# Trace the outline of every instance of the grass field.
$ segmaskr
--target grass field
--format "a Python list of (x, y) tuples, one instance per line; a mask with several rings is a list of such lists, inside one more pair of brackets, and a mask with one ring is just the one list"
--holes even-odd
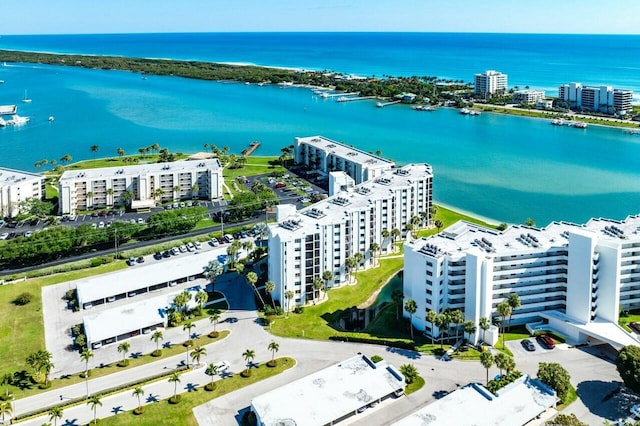
[[(442, 206), (437, 206), (438, 209), (434, 220), (440, 220), (443, 224), (442, 230), (455, 223), (462, 220), (478, 224), (490, 228), (496, 228), (496, 224), (491, 224), (487, 222)], [(430, 229), (423, 229), (418, 232), (419, 237), (426, 237), (434, 235), (438, 232), (437, 228)]]
[(153, 404), (144, 406), (144, 414), (136, 417), (130, 410), (101, 420), (100, 424), (111, 426), (128, 426), (132, 424), (139, 426), (156, 426), (170, 423), (175, 426), (197, 426), (198, 424), (192, 412), (195, 407), (231, 392), (276, 375), (293, 367), (296, 362), (291, 358), (277, 358), (277, 367), (271, 368), (267, 367), (264, 363), (253, 369), (250, 378), (243, 378), (238, 374), (217, 381), (215, 390), (211, 392), (204, 391), (203, 386), (198, 387), (195, 391), (181, 394), (181, 402), (172, 406), (166, 399)]
[(247, 162), (242, 168), (234, 169), (225, 168), (222, 175), (227, 179), (226, 183), (230, 186), (231, 181), (240, 176), (250, 177), (256, 175), (274, 172), (275, 171), (286, 172), (285, 168), (279, 165), (274, 166), (269, 163), (272, 161), (277, 160), (277, 156), (267, 156), (263, 157), (257, 156), (250, 156), (247, 158)]

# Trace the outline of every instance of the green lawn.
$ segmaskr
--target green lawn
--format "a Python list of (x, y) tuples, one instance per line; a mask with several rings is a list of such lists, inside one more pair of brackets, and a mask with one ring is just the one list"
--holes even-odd
[[(508, 327), (504, 335), (504, 340), (506, 341), (519, 340), (531, 337), (531, 336), (524, 325), (516, 326), (509, 328)], [(500, 336), (500, 340), (502, 340), (502, 336)]]
[(640, 322), (640, 314), (631, 314), (627, 316), (620, 316), (618, 323), (622, 327), (629, 332), (632, 332), (631, 328), (627, 325), (631, 322)]
[(423, 387), (425, 383), (425, 379), (423, 377), (418, 375), (415, 379), (411, 384), (406, 385), (405, 390), (405, 394), (408, 395), (417, 391)]
[[(449, 226), (461, 220), (462, 220), (478, 224), (486, 227), (495, 229), (497, 225), (488, 223), (484, 221), (462, 213), (460, 213), (442, 206), (437, 205), (438, 209), (434, 220), (441, 220), (444, 227), (440, 229), (445, 229)], [(418, 237), (427, 237), (435, 234), (439, 231), (435, 228), (431, 229), (418, 230)]]
[(452, 354), (452, 358), (460, 360), (471, 361), (478, 361), (480, 358), (480, 352), (477, 350), (469, 346), (462, 346)]
[(247, 158), (247, 162), (242, 168), (234, 169), (224, 168), (223, 175), (228, 186), (236, 177), (243, 176), (249, 177), (261, 174), (270, 173), (276, 171), (286, 172), (285, 168), (279, 165), (274, 166), (269, 163), (271, 161), (277, 160), (278, 156), (267, 156), (263, 157), (257, 156), (250, 156)]
[(144, 406), (144, 414), (136, 416), (130, 411), (102, 419), (99, 424), (113, 426), (137, 424), (135, 426), (155, 426), (165, 424), (170, 420), (171, 425), (178, 426), (197, 426), (198, 424), (192, 412), (195, 407), (231, 392), (273, 376), (287, 370), (295, 365), (295, 360), (291, 358), (277, 358), (278, 363), (277, 367), (269, 368), (264, 363), (253, 369), (250, 378), (244, 378), (237, 374), (225, 379), (218, 380), (214, 391), (208, 392), (200, 385), (195, 391), (181, 394), (180, 404), (172, 405), (166, 400)]

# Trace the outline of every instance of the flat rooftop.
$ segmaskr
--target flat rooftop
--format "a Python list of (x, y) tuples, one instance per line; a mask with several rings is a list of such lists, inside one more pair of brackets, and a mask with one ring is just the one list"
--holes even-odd
[(367, 152), (327, 138), (322, 136), (313, 136), (309, 137), (302, 137), (296, 138), (297, 142), (307, 144), (323, 150), (353, 162), (376, 168), (385, 166), (390, 168), (394, 165), (393, 161), (371, 154)]
[(158, 261), (154, 263), (137, 264), (124, 270), (79, 280), (71, 283), (76, 285), (78, 299), (81, 307), (85, 303), (136, 290), (145, 287), (176, 280), (189, 276), (193, 276), (201, 273), (210, 260), (217, 260), (218, 255), (225, 253), (226, 247), (216, 250), (212, 250), (201, 253), (184, 253), (175, 258)]
[(110, 167), (75, 170), (71, 170), (64, 172), (60, 179), (61, 182), (68, 180), (82, 179), (91, 180), (102, 178), (112, 177), (120, 175), (120, 177), (135, 176), (150, 173), (172, 173), (174, 172), (212, 169), (217, 170), (222, 168), (218, 159), (211, 159), (193, 160), (189, 161), (185, 160), (163, 163), (154, 163), (126, 166)]
[(560, 247), (568, 243), (569, 232), (592, 233), (598, 237), (599, 241), (608, 241), (616, 243), (622, 243), (634, 241), (640, 241), (640, 215), (633, 215), (621, 221), (601, 218), (592, 219), (583, 225), (564, 222), (553, 222), (545, 228), (538, 228), (521, 225), (514, 225), (502, 232), (464, 221), (460, 221), (445, 229), (439, 234), (426, 238), (421, 238), (406, 244), (410, 249), (418, 251), (426, 249), (454, 257), (458, 254), (462, 256), (468, 250), (474, 248), (493, 254), (515, 253), (535, 249), (543, 251), (552, 247)]
[(29, 180), (35, 180), (44, 179), (44, 177), (38, 174), (6, 168), (0, 168), (0, 188), (3, 187), (10, 186)]
[(359, 355), (268, 392), (252, 400), (251, 405), (263, 424), (267, 426), (283, 425), (287, 424), (300, 426), (307, 425), (325, 425), (354, 412), (361, 407), (386, 396), (400, 389), (404, 389), (404, 378), (395, 368), (384, 361), (374, 364), (365, 355)]
[(317, 225), (342, 223), (346, 218), (345, 212), (361, 210), (368, 207), (375, 201), (389, 198), (394, 189), (408, 188), (414, 180), (421, 178), (432, 177), (431, 165), (423, 164), (410, 164), (397, 169), (386, 171), (376, 179), (364, 182), (347, 191), (341, 191), (311, 206), (301, 209), (297, 213), (278, 223), (269, 225), (271, 234), (289, 235), (293, 233), (299, 233), (298, 229), (304, 228), (305, 231), (310, 232), (316, 229)]
[(479, 426), (510, 426), (523, 425), (530, 421), (550, 407), (555, 406), (557, 398), (552, 390), (537, 380), (532, 380), (526, 375), (499, 391), (499, 396), (494, 395), (481, 385), (477, 384), (471, 384), (459, 389), (436, 401), (424, 407), (394, 424), (394, 426), (421, 426), (434, 425)]

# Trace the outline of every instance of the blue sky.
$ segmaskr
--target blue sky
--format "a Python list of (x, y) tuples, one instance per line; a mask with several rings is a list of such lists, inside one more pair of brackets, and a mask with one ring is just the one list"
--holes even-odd
[(208, 32), (335, 31), (496, 32), (626, 34), (639, 34), (640, 0), (360, 0), (106, 0), (20, 0), (7, 3), (0, 11), (0, 34), (57, 34), (90, 33), (169, 32)]

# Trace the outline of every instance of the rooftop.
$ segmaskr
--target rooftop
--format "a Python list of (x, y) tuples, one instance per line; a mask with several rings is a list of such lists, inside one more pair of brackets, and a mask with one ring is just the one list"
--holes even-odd
[(313, 136), (311, 137), (302, 137), (296, 138), (296, 142), (304, 143), (326, 151), (339, 157), (347, 159), (350, 161), (368, 166), (383, 167), (391, 168), (394, 164), (394, 162), (378, 156), (368, 153), (364, 151), (347, 145), (321, 136)]
[(359, 408), (388, 395), (400, 389), (404, 389), (404, 377), (392, 366), (383, 361), (375, 364), (362, 354), (339, 363), (261, 395), (251, 401), (252, 409), (259, 415), (261, 423), (267, 426), (289, 424), (300, 426), (307, 425), (321, 425), (328, 424), (344, 416), (354, 412)]
[(310, 206), (300, 210), (295, 214), (276, 224), (270, 224), (270, 230), (272, 235), (295, 232), (303, 228), (307, 231), (315, 230), (319, 225), (341, 223), (346, 219), (351, 211), (358, 211), (371, 206), (374, 201), (388, 199), (395, 189), (407, 187), (416, 179), (432, 176), (432, 169), (428, 164), (410, 164), (398, 169), (386, 171), (377, 179), (359, 184), (350, 191), (341, 191), (332, 196)]
[(77, 170), (72, 170), (64, 172), (60, 179), (60, 183), (66, 180), (83, 179), (91, 180), (101, 178), (106, 178), (121, 175), (122, 177), (133, 176), (149, 173), (160, 173), (164, 172), (169, 173), (184, 171), (192, 171), (198, 169), (206, 170), (207, 169), (222, 169), (218, 159), (207, 159), (192, 161), (185, 160), (165, 163), (154, 163), (126, 166), (98, 168)]
[(457, 390), (417, 411), (394, 424), (394, 426), (414, 426), (441, 425), (474, 426), (478, 425), (489, 426), (507, 426), (524, 425), (548, 408), (555, 406), (556, 400), (555, 392), (537, 380), (531, 379), (525, 375), (513, 383), (500, 390), (498, 396), (494, 395), (481, 385), (477, 384), (471, 384)]
[(13, 185), (21, 182), (29, 180), (44, 179), (44, 177), (38, 174), (6, 168), (0, 168), (0, 188)]
[(565, 222), (553, 222), (545, 228), (538, 228), (521, 225), (514, 225), (502, 232), (464, 221), (460, 221), (442, 231), (441, 233), (427, 238), (421, 238), (406, 244), (412, 250), (432, 255), (446, 255), (455, 257), (457, 252), (461, 257), (467, 250), (475, 248), (489, 254), (498, 253), (528, 251), (535, 249), (543, 251), (553, 247), (561, 247), (568, 243), (569, 232), (591, 233), (601, 241), (607, 241), (617, 243), (623, 243), (627, 241), (640, 241), (640, 215), (628, 216), (624, 221), (599, 218), (595, 218), (582, 225)]

